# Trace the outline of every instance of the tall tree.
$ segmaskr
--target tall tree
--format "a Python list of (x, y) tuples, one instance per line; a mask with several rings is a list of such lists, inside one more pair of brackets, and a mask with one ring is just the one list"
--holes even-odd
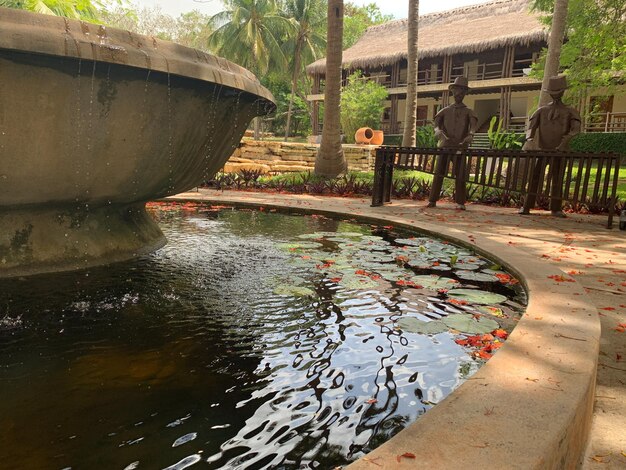
[[(602, 89), (607, 95), (613, 93), (619, 81), (615, 79), (626, 70), (626, 3), (622, 0), (569, 0), (566, 32), (567, 40), (562, 47), (560, 65), (568, 74), (569, 95), (579, 98), (584, 97), (588, 89)], [(551, 14), (555, 9), (555, 0), (534, 0), (533, 8)], [(555, 20), (548, 16), (548, 23)]]
[(550, 77), (557, 75), (559, 71), (560, 64), (561, 50), (565, 34), (567, 21), (568, 3), (569, 0), (554, 0), (554, 5), (547, 52), (539, 104), (541, 106), (548, 104), (552, 98), (546, 91)]
[(98, 9), (101, 5), (100, 1), (82, 0), (0, 0), (0, 7), (4, 7), (11, 8), (28, 10), (38, 13), (92, 21), (98, 21), (99, 16)]
[[(280, 45), (280, 41), (283, 36), (292, 26), (291, 22), (282, 15), (275, 0), (223, 0), (226, 9), (211, 17), (209, 24), (214, 30), (209, 37), (209, 46), (215, 53), (232, 61), (252, 71), (258, 76), (265, 75), (270, 69), (277, 70), (286, 70), (286, 60)], [(260, 118), (254, 118), (254, 138), (258, 140), (260, 136)]]
[(284, 33), (291, 27), (291, 23), (281, 13), (275, 0), (223, 0), (226, 9), (210, 17), (209, 24), (214, 30), (209, 37), (209, 45), (217, 54), (230, 60), (260, 75), (266, 74), (270, 68), (283, 70), (287, 67), (285, 57), (280, 45), (280, 41)]
[(369, 26), (385, 23), (394, 19), (393, 15), (383, 15), (379, 7), (374, 2), (361, 6), (359, 6), (351, 2), (346, 2), (344, 8), (344, 20), (343, 45), (344, 50), (352, 46), (363, 34)]
[(293, 105), (299, 78), (303, 73), (303, 65), (314, 61), (327, 44), (322, 32), (325, 18), (322, 0), (288, 0), (285, 6), (285, 13), (290, 19), (294, 26), (293, 31), (283, 45), (283, 49), (286, 55), (291, 56), (290, 64), (292, 73), (291, 80), (291, 94), (287, 114), (287, 119), (285, 129), (285, 140), (289, 138)]
[(346, 171), (347, 166), (341, 143), (340, 130), (340, 102), (342, 71), (342, 52), (343, 18), (344, 9), (343, 0), (328, 0), (327, 19), (327, 39), (324, 110), (324, 117), (321, 142), (315, 162), (315, 174), (328, 177), (335, 177)]
[(418, 59), (418, 30), (419, 8), (419, 0), (409, 0), (408, 23), (408, 53), (407, 88), (403, 138), (402, 145), (406, 147), (414, 147), (416, 143), (417, 100)]

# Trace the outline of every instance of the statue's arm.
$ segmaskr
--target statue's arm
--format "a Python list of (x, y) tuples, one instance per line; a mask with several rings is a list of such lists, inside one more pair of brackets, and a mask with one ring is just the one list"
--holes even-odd
[(530, 117), (529, 122), (528, 128), (526, 134), (526, 141), (531, 141), (534, 139), (539, 123), (540, 108)]
[(473, 140), (475, 134), (478, 127), (478, 118), (474, 111), (470, 109), (468, 117), (468, 135), (464, 138), (463, 143), (469, 145)]
[(435, 127), (435, 134), (436, 138), (440, 141), (449, 139), (445, 133), (442, 128), (443, 126), (443, 109), (437, 113), (433, 119)]
[(565, 151), (569, 149), (569, 143), (574, 136), (580, 133), (581, 129), (581, 119), (580, 115), (573, 107), (570, 111), (569, 122), (569, 132), (563, 136), (561, 142), (556, 150)]

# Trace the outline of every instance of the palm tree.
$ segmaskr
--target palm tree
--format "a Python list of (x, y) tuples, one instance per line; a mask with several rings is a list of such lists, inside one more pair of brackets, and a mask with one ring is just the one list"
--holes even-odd
[(303, 73), (303, 64), (310, 63), (317, 59), (325, 47), (326, 43), (324, 35), (320, 33), (321, 25), (326, 18), (323, 12), (323, 0), (288, 0), (284, 11), (294, 26), (294, 30), (292, 34), (283, 46), (283, 50), (291, 56), (292, 78), (292, 85), (285, 129), (285, 141), (289, 136), (293, 104), (299, 76)]
[(406, 108), (405, 113), (403, 138), (402, 145), (406, 147), (412, 147), (416, 145), (417, 96), (418, 60), (418, 28), (419, 6), (419, 0), (409, 0), (408, 23), (408, 58)]
[[(280, 13), (275, 0), (224, 0), (225, 9), (210, 18), (209, 24), (214, 30), (209, 37), (209, 48), (217, 54), (226, 58), (250, 70), (258, 76), (265, 75), (270, 69), (279, 70), (286, 68), (286, 60), (280, 44), (281, 37), (292, 27), (291, 22)], [(260, 129), (260, 119), (255, 117), (255, 139), (259, 139)]]
[(346, 171), (347, 166), (340, 138), (340, 102), (342, 71), (343, 11), (344, 9), (343, 0), (328, 0), (327, 19), (328, 17), (327, 38), (324, 111), (324, 117), (321, 143), (316, 157), (314, 174), (329, 177), (335, 177)]
[(559, 70), (561, 50), (565, 34), (567, 20), (568, 4), (568, 0), (554, 0), (554, 6), (545, 65), (539, 106), (547, 105), (551, 99), (550, 95), (544, 91), (548, 86), (548, 82), (551, 77), (557, 75)]
[(38, 13), (66, 17), (74, 19), (78, 19), (96, 21), (98, 20), (98, 11), (92, 0), (0, 0), (0, 7), (5, 7), (9, 8), (22, 9)]

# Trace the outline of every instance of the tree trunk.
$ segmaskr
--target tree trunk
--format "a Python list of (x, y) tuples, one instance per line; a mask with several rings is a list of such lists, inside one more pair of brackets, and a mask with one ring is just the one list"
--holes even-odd
[(404, 131), (403, 135), (402, 146), (407, 147), (414, 147), (416, 143), (417, 98), (418, 57), (418, 28), (419, 6), (419, 0), (409, 0), (408, 23), (408, 59), (407, 82), (406, 108), (404, 119)]
[(285, 129), (285, 141), (287, 141), (289, 137), (291, 120), (293, 105), (294, 98), (296, 91), (297, 84), (297, 80), (299, 75), (300, 61), (301, 41), (299, 37), (295, 49), (294, 65), (294, 69), (292, 75), (292, 86), (289, 104), (287, 113), (287, 117)]
[(548, 48), (543, 77), (539, 106), (547, 105), (551, 100), (550, 95), (544, 91), (548, 86), (550, 77), (557, 75), (559, 70), (561, 50), (565, 34), (568, 8), (568, 0), (555, 0), (551, 27), (548, 44)]
[(324, 117), (321, 143), (316, 158), (314, 171), (316, 175), (335, 177), (346, 171), (347, 167), (340, 139), (340, 101), (342, 70), (341, 66), (342, 58), (343, 16), (344, 7), (343, 0), (328, 0), (328, 24), (327, 43), (325, 100), (324, 107)]

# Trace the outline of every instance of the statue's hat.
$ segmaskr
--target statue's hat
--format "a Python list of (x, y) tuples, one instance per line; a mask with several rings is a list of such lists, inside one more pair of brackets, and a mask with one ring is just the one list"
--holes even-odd
[(450, 90), (454, 87), (464, 88), (465, 90), (469, 90), (468, 81), (467, 77), (463, 76), (459, 76), (455, 79), (454, 83), (450, 84), (448, 88)]
[(557, 76), (553, 76), (549, 78), (548, 87), (543, 90), (549, 93), (555, 94), (567, 90), (567, 81), (565, 75), (559, 75)]

